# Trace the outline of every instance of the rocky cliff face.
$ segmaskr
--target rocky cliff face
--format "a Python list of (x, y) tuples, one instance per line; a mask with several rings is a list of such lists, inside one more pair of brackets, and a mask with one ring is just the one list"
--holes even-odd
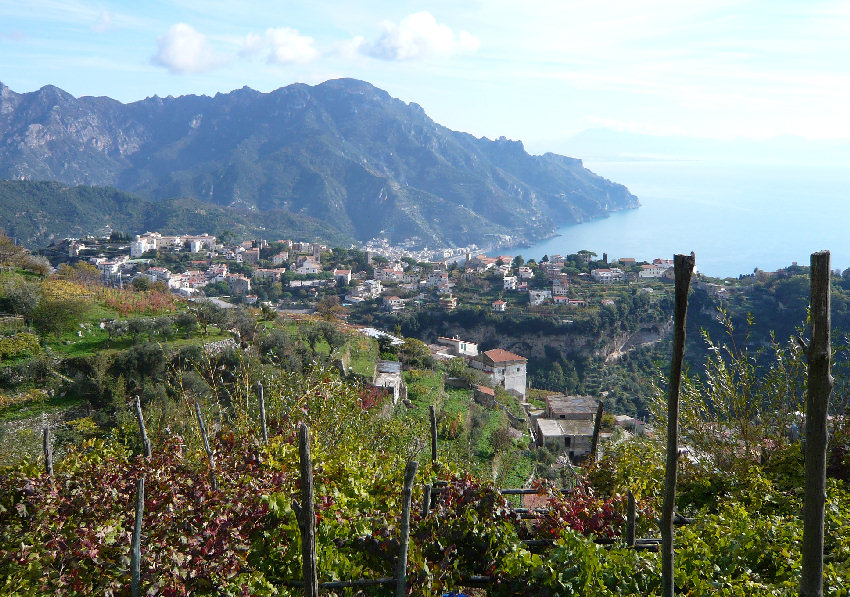
[(66, 184), (109, 185), (154, 201), (181, 196), (255, 212), (282, 210), (318, 218), (345, 234), (363, 240), (377, 235), (397, 240), (417, 236), (430, 245), (486, 244), (496, 234), (511, 235), (515, 241), (530, 240), (548, 234), (559, 225), (604, 216), (610, 211), (638, 207), (638, 201), (626, 188), (590, 173), (578, 160), (552, 154), (529, 156), (520, 142), (479, 138), (450, 130), (432, 121), (417, 104), (406, 104), (365, 82), (343, 79), (312, 86), (294, 84), (266, 94), (246, 88), (214, 96), (153, 97), (127, 105), (104, 97), (75, 97), (51, 85), (32, 93), (18, 94), (0, 83), (0, 179), (57, 180)]
[(497, 331), (494, 325), (480, 325), (468, 328), (430, 329), (420, 330), (420, 335), (428, 342), (435, 342), (437, 337), (458, 335), (463, 338), (487, 347), (499, 347), (523, 356), (531, 360), (548, 360), (552, 351), (565, 355), (599, 358), (609, 362), (615, 360), (638, 347), (659, 342), (669, 337), (672, 330), (672, 321), (662, 323), (646, 325), (630, 333), (626, 332), (610, 335), (598, 336), (582, 334), (564, 334), (526, 333), (518, 329), (516, 334), (507, 334), (502, 331)]

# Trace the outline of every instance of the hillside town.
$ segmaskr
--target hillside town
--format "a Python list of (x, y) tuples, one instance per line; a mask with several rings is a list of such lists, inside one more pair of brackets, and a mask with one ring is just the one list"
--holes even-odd
[[(165, 235), (149, 231), (123, 243), (105, 238), (67, 239), (58, 244), (70, 259), (85, 260), (97, 267), (107, 285), (124, 286), (142, 278), (150, 283), (161, 283), (171, 291), (188, 298), (213, 295), (249, 304), (281, 297), (285, 293), (302, 299), (302, 306), (309, 307), (309, 302), (332, 290), (349, 304), (378, 300), (382, 309), (397, 311), (432, 300), (447, 310), (455, 309), (464, 299), (456, 290), (458, 284), (478, 278), (498, 279), (502, 294), (490, 303), (493, 311), (502, 312), (520, 305), (586, 307), (589, 302), (576, 289), (587, 283), (603, 284), (636, 283), (646, 280), (671, 280), (673, 260), (656, 258), (651, 261), (639, 261), (632, 257), (623, 257), (609, 261), (606, 253), (599, 261), (591, 251), (580, 251), (575, 254), (545, 256), (537, 263), (512, 255), (489, 256), (474, 251), (475, 246), (425, 254), (374, 240), (362, 247), (361, 269), (352, 269), (350, 249), (343, 258), (324, 244), (286, 240), (253, 239), (235, 243), (225, 243), (210, 234)], [(277, 283), (280, 292), (267, 292)], [(713, 291), (722, 294), (722, 287)]]
[[(630, 256), (613, 259), (584, 250), (567, 256), (555, 254), (545, 256), (538, 262), (513, 255), (489, 256), (483, 253), (447, 251), (427, 261), (405, 248), (372, 241), (360, 250), (332, 249), (323, 244), (285, 240), (254, 239), (228, 243), (208, 234), (164, 235), (153, 231), (127, 239), (103, 238), (67, 239), (59, 245), (69, 260), (84, 260), (97, 268), (105, 285), (144, 287), (154, 285), (195, 301), (210, 297), (226, 303), (253, 305), (260, 303), (271, 308), (301, 312), (319, 309), (332, 297), (338, 306), (395, 313), (410, 309), (433, 308), (449, 312), (470, 301), (488, 300), (492, 313), (531, 309), (544, 313), (558, 311), (566, 314), (591, 307), (612, 307), (616, 302), (590, 289), (634, 285), (652, 293), (649, 283), (670, 281), (673, 263), (669, 258), (640, 261)], [(535, 444), (559, 449), (578, 462), (590, 453), (595, 424), (600, 398), (554, 394), (546, 398), (543, 408), (526, 400), (526, 357), (498, 348), (479, 352), (477, 343), (456, 336), (440, 338), (428, 348), (435, 360), (464, 359), (479, 383), (472, 384), (476, 401), (486, 406), (495, 406), (494, 388), (500, 388), (521, 400), (525, 417), (512, 416), (517, 427), (527, 431)], [(378, 387), (390, 388), (396, 400), (407, 395), (401, 371), (392, 361), (381, 361), (371, 381)], [(617, 415), (616, 424), (633, 432), (643, 432), (643, 422), (629, 415)], [(371, 328), (363, 328), (378, 336), (384, 335), (401, 344), (401, 339)], [(715, 284), (711, 291), (721, 296), (725, 288)]]

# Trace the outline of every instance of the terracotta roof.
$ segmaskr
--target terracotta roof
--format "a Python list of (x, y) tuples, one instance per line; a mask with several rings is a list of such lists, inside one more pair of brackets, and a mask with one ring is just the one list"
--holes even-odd
[(495, 396), (495, 392), (494, 389), (486, 386), (480, 385), (476, 385), (478, 386), (475, 386), (476, 391), (480, 392), (481, 393), (490, 395)]
[(502, 349), (494, 349), (483, 352), (487, 357), (494, 362), (499, 362), (514, 361), (518, 360), (523, 361), (527, 361), (526, 358)]

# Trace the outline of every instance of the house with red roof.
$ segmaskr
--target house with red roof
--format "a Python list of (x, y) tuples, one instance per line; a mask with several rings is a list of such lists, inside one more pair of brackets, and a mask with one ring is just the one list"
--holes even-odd
[(526, 371), (527, 359), (521, 356), (502, 349), (493, 349), (482, 353), (468, 362), (471, 367), (481, 371), (490, 378), (492, 385), (500, 385), (506, 390), (516, 394), (524, 398), (526, 393)]

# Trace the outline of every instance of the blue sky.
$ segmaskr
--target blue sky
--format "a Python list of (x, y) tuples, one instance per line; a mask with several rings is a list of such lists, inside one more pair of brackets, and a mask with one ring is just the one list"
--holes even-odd
[(460, 0), (417, 2), (398, 0), (381, 2), (188, 0), (139, 2), (56, 0), (0, 0), (0, 80), (16, 92), (28, 92), (51, 83), (75, 95), (106, 95), (127, 103), (152, 95), (213, 94), (247, 86), (266, 92), (294, 82), (317, 83), (337, 76), (364, 79), (402, 99), (419, 103), (433, 119), (451, 128), (485, 136), (521, 139), (532, 152), (565, 151), (565, 140), (589, 128), (669, 138), (756, 141), (789, 136), (829, 143), (850, 141), (850, 2), (782, 1), (725, 2), (623, 1)]

